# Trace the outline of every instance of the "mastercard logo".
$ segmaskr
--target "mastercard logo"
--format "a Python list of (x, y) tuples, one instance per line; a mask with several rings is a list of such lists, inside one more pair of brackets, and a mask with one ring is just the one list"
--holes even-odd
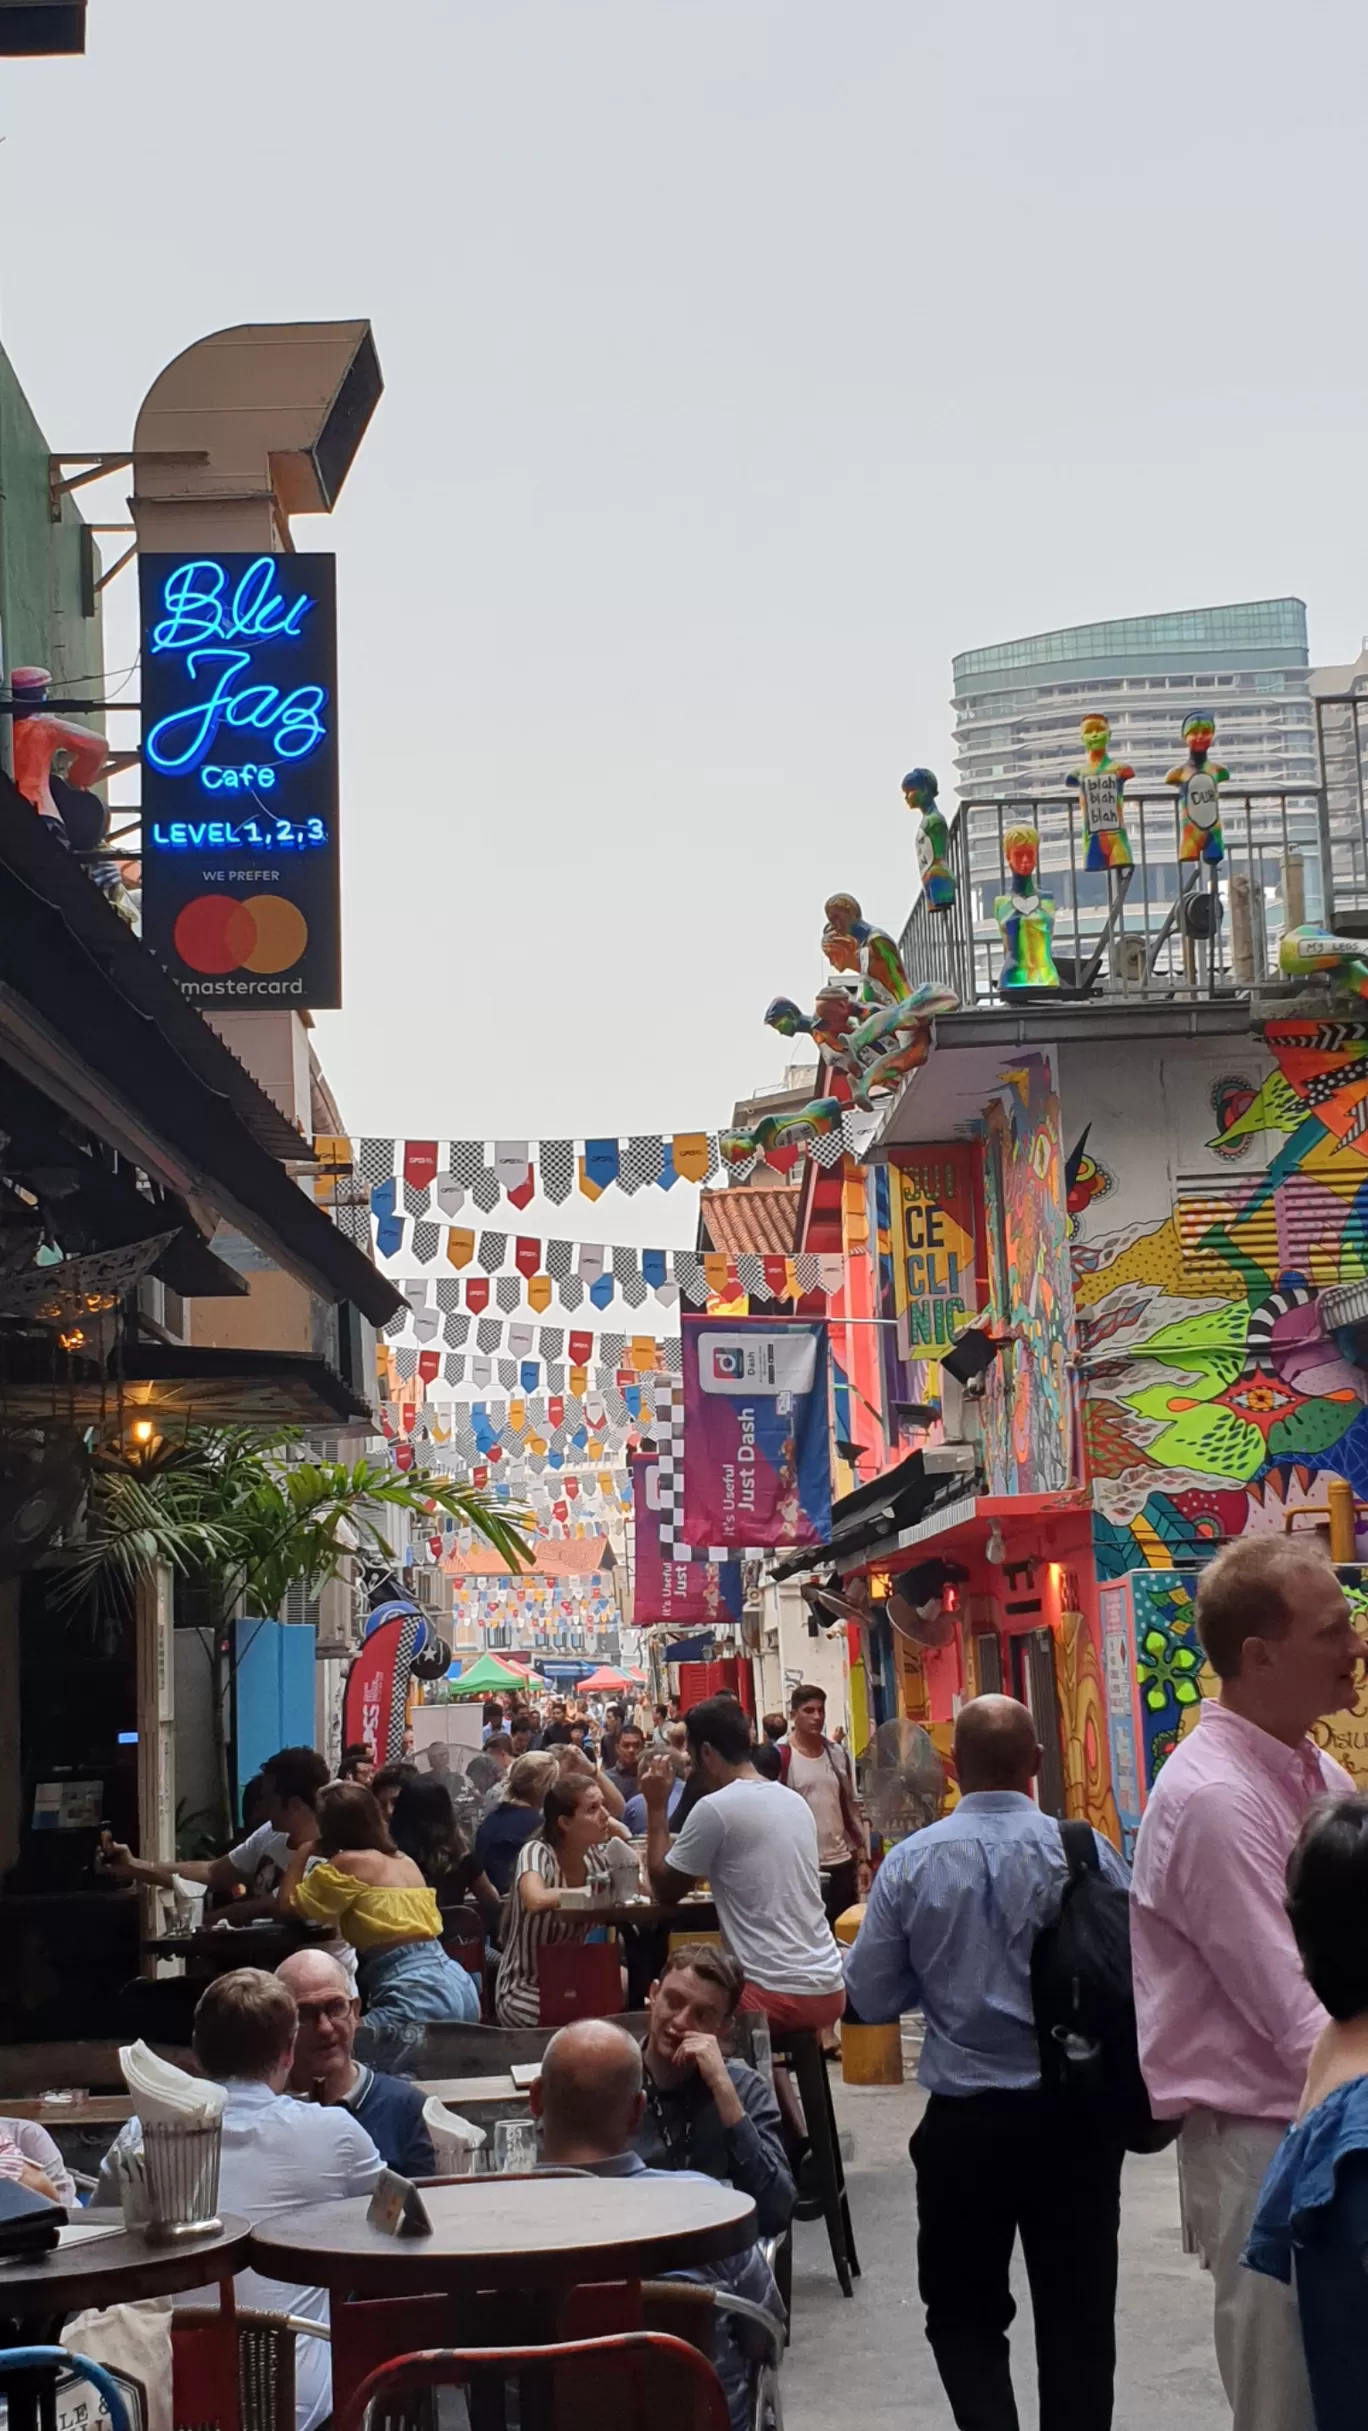
[(297, 964), (308, 944), (308, 924), (296, 905), (280, 895), (265, 893), (242, 899), (222, 894), (206, 894), (190, 900), (179, 913), (173, 931), (174, 950), (183, 964), (195, 972), (218, 975), (244, 970), (257, 974), (276, 974)]

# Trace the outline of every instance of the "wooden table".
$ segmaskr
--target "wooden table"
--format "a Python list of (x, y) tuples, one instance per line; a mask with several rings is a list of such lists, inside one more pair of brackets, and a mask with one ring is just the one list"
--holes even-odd
[(143, 1950), (158, 1956), (210, 1962), (211, 1972), (222, 1972), (242, 1966), (259, 1965), (271, 1971), (280, 1960), (300, 1948), (321, 1945), (332, 1937), (326, 1932), (302, 1920), (261, 1918), (240, 1926), (202, 1927), (193, 1931), (156, 1935), (142, 1941)]
[[(35, 2261), (0, 2265), (0, 2319), (16, 2326), (13, 2344), (52, 2344), (56, 2330), (69, 2315), (83, 2310), (178, 2293), (225, 2281), (245, 2267), (251, 2230), (246, 2219), (222, 2212), (219, 2231), (167, 2246), (151, 2245), (141, 2231), (119, 2228), (116, 2234), (57, 2249)], [(92, 2208), (79, 2213), (79, 2224), (112, 2223), (121, 2214)]]
[(7, 2118), (36, 2121), (52, 2132), (62, 2129), (126, 2122), (133, 2114), (132, 2099), (126, 2094), (86, 2094), (70, 2102), (49, 2103), (38, 2097), (0, 2097), (0, 2125)]
[(718, 1928), (716, 1905), (712, 1898), (701, 1895), (690, 1895), (677, 1904), (667, 1905), (650, 1898), (565, 1912), (586, 1917), (589, 1922), (642, 1929), (654, 1929), (663, 1926), (685, 1934), (692, 1928), (700, 1932), (715, 1932)]
[(417, 2089), (426, 2096), (434, 2096), (461, 2113), (480, 2105), (506, 2105), (527, 2103), (527, 2089), (517, 2087), (510, 2073), (499, 2073), (486, 2076), (416, 2080)]
[[(472, 2297), (490, 2292), (558, 2297), (588, 2282), (638, 2282), (664, 2271), (709, 2262), (747, 2247), (756, 2235), (752, 2200), (715, 2180), (675, 2173), (635, 2180), (584, 2175), (477, 2176), (423, 2187), (423, 2199), (433, 2224), (431, 2235), (398, 2238), (374, 2229), (367, 2220), (368, 2198), (350, 2198), (274, 2214), (252, 2231), (249, 2266), (270, 2277), (329, 2288), (335, 2298)], [(333, 2303), (334, 2337), (346, 2308)]]

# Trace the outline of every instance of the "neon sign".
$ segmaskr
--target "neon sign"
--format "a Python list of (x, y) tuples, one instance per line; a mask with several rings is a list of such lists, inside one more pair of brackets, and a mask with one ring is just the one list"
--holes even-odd
[(147, 554), (140, 559), (143, 645), (143, 935), (196, 999), (334, 1006), (340, 1002), (335, 681), (334, 561), (329, 555)]
[(308, 683), (286, 691), (278, 684), (242, 683), (243, 676), (255, 670), (257, 649), (263, 644), (297, 641), (314, 600), (302, 591), (288, 602), (278, 587), (279, 558), (258, 557), (231, 588), (229, 570), (220, 560), (198, 559), (177, 565), (162, 585), (163, 616), (152, 627), (147, 641), (150, 653), (183, 652), (185, 670), (200, 697), (155, 722), (144, 739), (144, 756), (166, 775), (186, 774), (200, 766), (223, 724), (231, 729), (249, 727), (263, 734), (278, 759), (295, 762), (309, 755), (325, 738), (326, 688)]

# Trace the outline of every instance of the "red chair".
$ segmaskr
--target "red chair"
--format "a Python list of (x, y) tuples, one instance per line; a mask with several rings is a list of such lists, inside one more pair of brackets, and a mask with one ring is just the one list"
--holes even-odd
[(588, 2017), (616, 2017), (622, 2013), (623, 2001), (620, 1954), (616, 1943), (590, 1943), (568, 1940), (545, 1944), (538, 1953), (539, 2020), (541, 2027), (553, 2029)]
[(328, 2340), (327, 2328), (295, 2316), (228, 2306), (221, 2307), (177, 2307), (172, 2318), (172, 2420), (176, 2431), (295, 2431), (295, 2349), (298, 2335)]
[(730, 2431), (726, 2401), (714, 2368), (696, 2348), (673, 2336), (642, 2331), (546, 2346), (426, 2351), (404, 2355), (369, 2376), (338, 2409), (338, 2431), (371, 2431), (372, 2423), (411, 2413), (411, 2401), (420, 2392), (450, 2387), (467, 2389), (471, 2422), (504, 2421), (503, 2400), (510, 2381), (517, 2391), (519, 2423), (549, 2426), (549, 2431)]

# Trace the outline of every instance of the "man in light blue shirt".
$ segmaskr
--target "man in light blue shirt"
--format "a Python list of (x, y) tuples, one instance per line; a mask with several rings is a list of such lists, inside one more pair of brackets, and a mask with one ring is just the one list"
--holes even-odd
[[(206, 1988), (196, 2007), (193, 2028), (194, 2052), (203, 2075), (225, 2085), (219, 2195), (220, 2206), (257, 2224), (280, 2212), (326, 2199), (373, 2193), (383, 2165), (368, 2131), (344, 2108), (303, 2103), (284, 2094), (293, 2060), (297, 2026), (296, 2000), (283, 1982), (262, 1970), (243, 1968), (219, 1976)], [(332, 2408), (326, 2289), (292, 2284), (244, 2271), (233, 2281), (238, 2304), (293, 2315), (319, 2323), (323, 2338), (299, 2337), (296, 2354), (296, 2431), (314, 2431)], [(104, 2164), (96, 2201), (117, 2204), (122, 2200), (114, 2153), (141, 2147), (141, 2123), (135, 2118), (122, 2130)], [(175, 2300), (194, 2305), (211, 2301), (213, 2289), (189, 2290)]]
[[(919, 2285), (927, 2310), (927, 2335), (957, 2423), (983, 2431), (1017, 2431), (1007, 2332), (1015, 2310), (1009, 2288), (1010, 2259), (1019, 2232), (1032, 2289), (1043, 2431), (1106, 2431), (1111, 2421), (1121, 2145), (1078, 2130), (1042, 2090), (1029, 1974), (1035, 1937), (1058, 1913), (1069, 1870), (1057, 1824), (1031, 1794), (1043, 1754), (1027, 1707), (995, 1694), (967, 1702), (955, 1726), (955, 1758), (961, 1798), (953, 1813), (895, 1846), (880, 1867), (845, 1971), (851, 2014), (873, 2024), (920, 2008), (926, 2026), (918, 2077), (931, 2098), (910, 2147), (917, 2175)], [(1128, 1869), (1109, 1841), (1095, 1833), (1101, 1869), (1108, 1880), (1127, 1888)]]

